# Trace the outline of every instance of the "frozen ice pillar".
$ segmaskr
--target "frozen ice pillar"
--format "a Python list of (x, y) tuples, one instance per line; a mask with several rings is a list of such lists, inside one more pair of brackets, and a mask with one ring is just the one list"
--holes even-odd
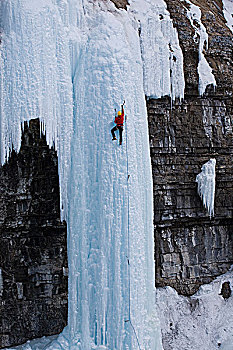
[(215, 171), (216, 161), (215, 159), (211, 159), (201, 167), (202, 171), (201, 173), (197, 175), (196, 180), (198, 184), (198, 193), (202, 199), (205, 207), (208, 211), (210, 216), (214, 216), (214, 209), (215, 187)]

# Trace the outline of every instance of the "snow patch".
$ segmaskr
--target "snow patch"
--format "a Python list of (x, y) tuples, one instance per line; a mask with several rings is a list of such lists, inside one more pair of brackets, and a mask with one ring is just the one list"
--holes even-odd
[(223, 0), (223, 12), (225, 17), (227, 21), (227, 24), (232, 33), (233, 33), (233, 0)]
[(211, 283), (207, 285), (203, 285), (196, 294), (191, 297), (185, 297), (177, 294), (175, 290), (170, 287), (162, 288), (157, 289), (157, 302), (161, 323), (163, 338), (163, 345), (166, 350), (178, 350), (182, 349), (189, 350), (204, 350), (208, 349), (215, 350), (219, 349), (228, 350), (232, 350), (233, 318), (233, 294), (226, 301), (220, 294), (222, 284), (227, 281), (230, 281), (231, 290), (233, 290), (233, 267), (231, 270), (224, 275), (220, 276)]
[(18, 299), (23, 299), (23, 284), (21, 282), (17, 282), (16, 285), (17, 289)]
[(233, 334), (227, 338), (221, 345), (219, 349), (222, 350), (233, 350)]
[(216, 160), (211, 158), (208, 162), (203, 165), (201, 169), (202, 171), (201, 173), (197, 175), (196, 180), (198, 184), (198, 193), (202, 199), (204, 207), (207, 208), (210, 217), (214, 216), (214, 210), (215, 188), (215, 172)]
[(190, 5), (190, 10), (187, 9), (187, 14), (191, 24), (195, 31), (194, 40), (199, 40), (199, 61), (198, 65), (199, 83), (199, 91), (200, 95), (203, 95), (206, 89), (209, 84), (213, 84), (213, 86), (216, 86), (216, 81), (211, 68), (203, 53), (204, 48), (206, 51), (208, 48), (208, 35), (205, 27), (201, 21), (201, 14), (202, 16), (201, 9), (196, 5), (195, 5), (188, 0), (184, 1)]
[(183, 56), (181, 48), (180, 49), (177, 30), (173, 27), (173, 23), (168, 12), (166, 4), (163, 0), (156, 1), (146, 0), (131, 0), (129, 9), (134, 14), (138, 21), (138, 28), (140, 36), (142, 58), (143, 60), (144, 82), (144, 89), (147, 97), (159, 98), (166, 95), (171, 96), (172, 99), (184, 97), (184, 89), (185, 85), (183, 67)]

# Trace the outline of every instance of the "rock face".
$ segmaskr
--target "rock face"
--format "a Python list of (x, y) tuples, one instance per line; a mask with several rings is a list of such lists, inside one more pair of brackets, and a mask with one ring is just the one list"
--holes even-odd
[[(232, 234), (233, 230), (232, 209), (233, 202), (232, 159), (233, 146), (232, 139), (233, 134), (232, 121), (233, 109), (232, 92), (232, 35), (223, 16), (221, 1), (192, 1), (202, 9), (202, 21), (206, 28), (209, 35), (209, 47), (205, 53), (205, 57), (212, 68), (218, 87), (214, 90), (212, 86), (208, 86), (204, 95), (199, 97), (198, 90), (198, 42), (193, 40), (194, 32), (187, 15), (188, 4), (184, 1), (165, 0), (179, 34), (179, 38), (184, 57), (185, 87), (185, 97), (183, 101), (176, 100), (172, 104), (169, 98), (147, 101), (154, 187), (156, 266), (156, 286), (162, 286), (171, 285), (181, 294), (188, 295), (195, 293), (201, 284), (208, 283), (217, 276), (227, 271), (233, 261)], [(216, 158), (216, 179), (215, 212), (214, 218), (210, 219), (197, 193), (196, 175), (200, 173), (202, 165), (211, 158)]]
[(25, 123), (20, 152), (17, 154), (13, 151), (8, 162), (0, 170), (0, 191), (1, 195), (0, 210), (0, 348), (22, 343), (30, 339), (58, 333), (63, 329), (67, 321), (67, 259), (66, 236), (66, 223), (60, 223), (59, 184), (56, 152), (48, 147), (44, 135), (40, 136), (39, 119), (30, 120), (29, 126)]
[(225, 281), (222, 285), (222, 287), (220, 295), (223, 295), (221, 296), (225, 299), (228, 299), (231, 295), (231, 290), (230, 283), (228, 280), (226, 283)]
[(111, 0), (118, 9), (121, 8), (125, 9), (125, 10), (127, 9), (127, 5), (129, 5), (128, 0)]
[[(232, 171), (232, 128), (224, 129), (233, 112), (230, 100), (218, 98), (196, 98), (187, 96), (182, 103), (176, 102), (171, 109), (169, 99), (153, 100), (148, 101), (148, 108), (152, 166), (154, 186), (156, 264), (156, 282), (157, 286), (171, 285), (181, 294), (190, 295), (197, 291), (201, 284), (208, 283), (219, 274), (225, 273), (232, 263), (233, 254), (232, 243), (233, 222), (232, 215), (233, 192)], [(211, 158), (216, 158), (216, 179), (215, 212), (214, 218), (210, 218), (197, 192), (196, 176), (201, 170), (201, 166)], [(208, 118), (212, 118), (211, 132), (214, 136), (210, 139), (205, 129), (203, 118), (204, 110), (206, 111)]]

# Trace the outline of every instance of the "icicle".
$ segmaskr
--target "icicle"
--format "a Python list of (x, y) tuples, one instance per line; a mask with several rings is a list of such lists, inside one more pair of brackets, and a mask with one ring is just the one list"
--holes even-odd
[[(199, 45), (199, 61), (198, 65), (199, 83), (199, 92), (202, 96), (203, 95), (206, 89), (207, 85), (212, 84), (213, 84), (214, 88), (216, 85), (216, 81), (214, 76), (212, 72), (212, 70), (203, 53), (204, 47), (206, 44), (206, 49), (208, 49), (208, 34), (205, 27), (201, 21), (201, 9), (197, 6), (193, 4), (189, 0), (185, 0), (190, 6), (190, 10), (187, 10), (187, 14), (191, 24), (195, 31), (194, 40), (195, 41), (199, 35), (200, 40)], [(196, 21), (198, 24), (197, 26), (195, 23)]]
[(179, 44), (178, 33), (174, 26), (165, 2), (162, 0), (156, 1), (147, 1), (139, 2), (135, 0), (132, 0), (130, 4), (131, 9), (140, 23), (140, 40), (144, 74), (144, 87), (145, 93), (148, 97), (159, 98), (166, 95), (171, 96), (171, 99), (180, 98), (184, 98), (184, 90), (185, 84), (183, 68), (183, 54)]
[(215, 187), (215, 171), (216, 161), (215, 159), (211, 159), (201, 167), (202, 171), (201, 173), (197, 175), (196, 180), (198, 184), (198, 193), (202, 199), (204, 207), (208, 210), (210, 217), (214, 216), (214, 209)]
[(2, 270), (0, 267), (0, 298), (2, 296), (3, 292), (3, 279), (2, 274)]

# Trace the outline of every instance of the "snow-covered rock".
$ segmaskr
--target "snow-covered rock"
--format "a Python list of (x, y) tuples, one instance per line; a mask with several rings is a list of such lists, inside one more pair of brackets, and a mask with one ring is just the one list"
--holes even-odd
[(232, 345), (233, 323), (233, 294), (226, 300), (220, 295), (222, 284), (226, 281), (230, 282), (231, 290), (233, 287), (233, 283), (232, 270), (216, 279), (208, 285), (203, 285), (197, 293), (191, 297), (179, 296), (175, 290), (169, 287), (157, 289), (157, 302), (161, 323), (164, 349), (169, 350), (178, 350), (182, 349), (189, 350), (205, 350), (209, 349), (214, 350), (220, 349), (229, 350), (233, 349)]

